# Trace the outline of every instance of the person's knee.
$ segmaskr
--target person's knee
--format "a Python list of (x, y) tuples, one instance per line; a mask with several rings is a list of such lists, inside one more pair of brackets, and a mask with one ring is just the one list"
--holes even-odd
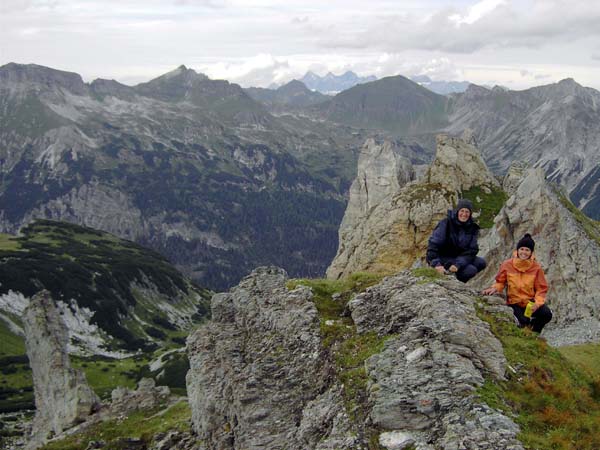
[(473, 264), (476, 268), (478, 272), (483, 270), (486, 268), (487, 264), (485, 260), (485, 259), (476, 256), (474, 259)]
[(476, 275), (478, 271), (476, 267), (470, 264), (465, 266), (462, 269), (457, 272), (456, 276), (458, 280), (462, 282), (466, 282), (472, 278)]
[(553, 316), (551, 310), (547, 305), (543, 305), (535, 312), (539, 313), (537, 315), (538, 318), (546, 323), (550, 322)]

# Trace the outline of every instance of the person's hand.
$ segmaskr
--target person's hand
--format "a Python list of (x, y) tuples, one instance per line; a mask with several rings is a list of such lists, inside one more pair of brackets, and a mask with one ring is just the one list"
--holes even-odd
[(532, 303), (531, 310), (532, 308), (532, 313), (533, 313), (542, 305), (540, 305), (536, 303), (534, 303), (533, 305)]
[(445, 270), (443, 266), (441, 265), (439, 265), (435, 267), (435, 270), (439, 273), (443, 275), (444, 273), (445, 275)]
[(453, 264), (453, 265), (450, 266), (449, 269), (450, 272), (455, 273), (458, 271), (458, 267)]
[(495, 287), (491, 287), (482, 291), (482, 294), (485, 295), (493, 295), (498, 293), (497, 289)]

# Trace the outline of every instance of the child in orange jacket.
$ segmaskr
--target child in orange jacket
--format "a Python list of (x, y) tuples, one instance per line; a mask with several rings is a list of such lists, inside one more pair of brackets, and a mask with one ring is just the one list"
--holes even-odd
[[(511, 307), (516, 318), (521, 326), (531, 325), (534, 332), (540, 333), (545, 325), (552, 319), (552, 313), (550, 309), (544, 302), (548, 287), (543, 270), (533, 254), (535, 243), (530, 234), (525, 234), (518, 243), (512, 258), (503, 262), (496, 277), (496, 283), (491, 287), (483, 291), (483, 295), (491, 295), (501, 293), (507, 284), (507, 305)], [(531, 319), (524, 315), (528, 302), (533, 302)]]

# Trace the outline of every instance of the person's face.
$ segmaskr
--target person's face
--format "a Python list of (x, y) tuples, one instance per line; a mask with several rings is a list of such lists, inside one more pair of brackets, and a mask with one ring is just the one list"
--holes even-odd
[(471, 214), (469, 209), (467, 208), (462, 208), (458, 211), (457, 216), (459, 221), (461, 222), (465, 222), (469, 219), (470, 215)]
[(532, 253), (532, 250), (527, 247), (521, 247), (517, 250), (517, 254), (519, 258), (525, 260), (530, 258)]

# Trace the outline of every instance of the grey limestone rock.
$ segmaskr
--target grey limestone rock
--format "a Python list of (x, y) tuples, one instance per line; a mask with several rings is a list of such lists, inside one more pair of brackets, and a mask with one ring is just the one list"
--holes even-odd
[[(383, 350), (366, 361), (368, 404), (367, 419), (360, 423), (350, 419), (342, 397), (342, 389), (328, 361), (329, 356), (321, 343), (318, 317), (308, 288), (299, 288), (289, 292), (285, 287), (286, 275), (280, 268), (259, 268), (228, 293), (214, 295), (212, 303), (213, 320), (196, 331), (188, 340), (188, 352), (191, 366), (187, 379), (193, 426), (203, 450), (224, 449), (312, 449), (326, 450), (365, 449), (369, 447), (363, 430), (380, 430), (379, 445), (387, 449), (523, 449), (516, 437), (520, 429), (509, 418), (483, 404), (473, 392), (488, 378), (503, 380), (506, 363), (500, 342), (492, 335), (488, 325), (477, 317), (475, 306), (477, 292), (455, 280), (426, 281), (405, 271), (390, 277), (351, 300), (349, 307), (358, 333), (375, 333), (387, 337)], [(482, 299), (479, 307), (505, 314), (502, 320), (512, 321), (508, 308), (501, 305), (498, 298)]]
[(40, 447), (53, 435), (59, 434), (64, 430), (84, 421), (99, 405), (100, 401), (88, 384), (82, 371), (72, 368), (67, 351), (68, 331), (49, 293), (43, 290), (33, 297), (24, 312), (23, 319), (25, 331), (27, 352), (32, 370), (35, 396), (36, 412), (33, 425), (32, 436), (27, 448), (32, 449)]
[(347, 428), (339, 395), (327, 385), (331, 372), (320, 342), (319, 318), (308, 288), (300, 287), (292, 291), (286, 289), (287, 274), (281, 269), (263, 267), (255, 270), (228, 293), (216, 294), (212, 300), (212, 321), (199, 329), (188, 338), (187, 348), (191, 367), (187, 377), (187, 385), (192, 414), (193, 428), (208, 449), (353, 448), (344, 444), (344, 436), (335, 436)]
[(475, 186), (489, 185), (498, 186), (498, 183), (484, 162), (479, 151), (474, 144), (474, 140), (471, 130), (466, 130), (461, 138), (452, 137), (445, 135), (438, 135), (436, 139), (436, 156), (426, 175), (427, 183), (438, 184), (452, 190), (465, 191)]
[(385, 431), (380, 437), (380, 444), (389, 449), (401, 449), (411, 444), (420, 449), (492, 449), (523, 448), (516, 438), (519, 428), (510, 419), (482, 404), (474, 394), (475, 389), (483, 384), (485, 376), (503, 380), (506, 362), (500, 342), (491, 333), (488, 325), (477, 317), (474, 304), (476, 292), (455, 280), (443, 280), (432, 283), (421, 283), (407, 271), (386, 279), (353, 299), (349, 306), (359, 332), (374, 331), (381, 335), (389, 335), (383, 351), (366, 360), (366, 368), (370, 379), (369, 398), (372, 408), (370, 417), (374, 425)]
[(525, 162), (513, 162), (509, 168), (506, 174), (503, 179), (502, 183), (502, 187), (505, 192), (510, 195), (514, 194), (522, 181), (526, 173), (528, 166)]
[(159, 406), (167, 401), (170, 395), (170, 389), (166, 386), (156, 386), (154, 380), (150, 378), (142, 378), (139, 382), (136, 390), (131, 390), (124, 387), (119, 387), (113, 390), (111, 394), (111, 401), (110, 410), (113, 415), (126, 415), (137, 409), (148, 409)]

